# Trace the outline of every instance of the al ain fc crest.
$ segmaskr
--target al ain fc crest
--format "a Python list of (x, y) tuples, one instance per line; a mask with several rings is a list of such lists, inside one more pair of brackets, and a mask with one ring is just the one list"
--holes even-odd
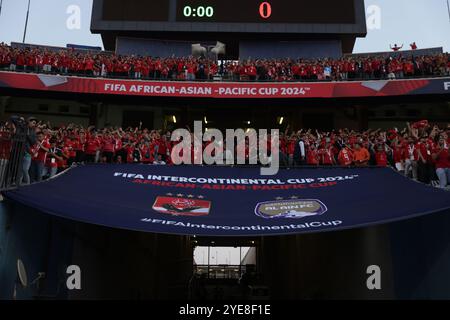
[(300, 199), (294, 196), (289, 199), (285, 200), (281, 197), (277, 198), (277, 201), (270, 201), (258, 203), (255, 209), (255, 214), (260, 217), (267, 219), (286, 218), (306, 218), (315, 216), (319, 216), (325, 213), (328, 209), (324, 203), (317, 199)]
[(211, 201), (205, 200), (203, 196), (186, 195), (180, 194), (174, 195), (169, 193), (164, 196), (158, 196), (153, 204), (152, 209), (160, 213), (167, 214), (175, 216), (208, 216), (211, 208)]

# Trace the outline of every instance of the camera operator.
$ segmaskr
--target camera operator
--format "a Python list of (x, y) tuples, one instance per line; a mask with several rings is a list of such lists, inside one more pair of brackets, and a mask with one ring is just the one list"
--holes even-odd
[(36, 144), (37, 140), (36, 133), (37, 119), (34, 117), (29, 117), (25, 122), (24, 118), (16, 116), (11, 117), (11, 122), (15, 125), (16, 129), (16, 133), (15, 133), (17, 137), (23, 137), (23, 142), (16, 146), (16, 152), (24, 152), (22, 158), (18, 164), (19, 168), (18, 181), (18, 185), (30, 183), (30, 176), (29, 171), (31, 166), (32, 156), (32, 147)]
[(15, 133), (15, 127), (13, 123), (9, 122), (2, 122), (0, 125), (0, 184), (0, 188), (7, 187), (11, 184), (11, 175), (9, 172), (10, 167), (9, 161), (11, 157), (13, 148), (12, 141), (12, 137)]

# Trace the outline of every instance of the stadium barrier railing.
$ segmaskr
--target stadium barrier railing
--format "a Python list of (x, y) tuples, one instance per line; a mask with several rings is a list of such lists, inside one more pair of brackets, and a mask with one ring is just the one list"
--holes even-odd
[(20, 181), (22, 177), (22, 169), (25, 147), (26, 136), (24, 133), (20, 133), (7, 131), (3, 131), (0, 137), (0, 191), (4, 191), (16, 188), (20, 185)]

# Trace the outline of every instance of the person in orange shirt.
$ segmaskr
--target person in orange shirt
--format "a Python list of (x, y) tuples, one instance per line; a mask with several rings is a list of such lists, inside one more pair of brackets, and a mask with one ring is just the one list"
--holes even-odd
[(370, 154), (368, 150), (364, 147), (360, 146), (362, 145), (358, 143), (356, 143), (353, 152), (354, 162), (356, 166), (367, 166), (370, 159)]

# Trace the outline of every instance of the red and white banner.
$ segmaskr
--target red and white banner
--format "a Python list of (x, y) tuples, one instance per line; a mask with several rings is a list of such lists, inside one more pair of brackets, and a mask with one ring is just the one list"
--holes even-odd
[(146, 81), (142, 80), (119, 80), (99, 78), (90, 78), (8, 72), (0, 72), (0, 87), (55, 92), (87, 93), (88, 94), (163, 97), (216, 98), (252, 99), (275, 98), (287, 99), (318, 98), (342, 98), (410, 95), (425, 94), (450, 94), (450, 78), (417, 79), (403, 80), (386, 80), (342, 82), (288, 83), (208, 82)]

